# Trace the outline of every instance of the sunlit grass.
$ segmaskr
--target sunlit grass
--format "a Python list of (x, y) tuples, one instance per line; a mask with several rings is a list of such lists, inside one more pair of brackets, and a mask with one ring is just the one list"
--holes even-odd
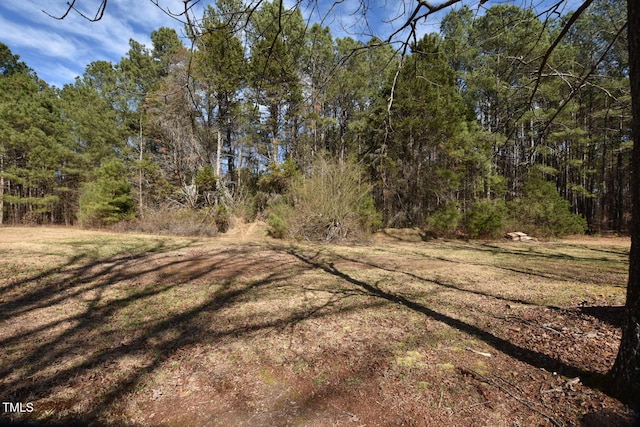
[[(129, 411), (131, 417), (143, 417), (144, 408), (168, 395), (212, 398), (242, 385), (247, 394), (231, 394), (228, 399), (254, 399), (251, 411), (282, 395), (300, 401), (309, 390), (348, 393), (371, 387), (397, 397), (375, 397), (401, 407), (425, 398), (424, 408), (454, 407), (460, 396), (475, 393), (458, 371), (461, 363), (485, 376), (496, 371), (495, 360), (513, 361), (514, 354), (502, 354), (494, 344), (511, 325), (509, 318), (526, 319), (515, 327), (537, 331), (525, 313), (588, 305), (614, 307), (624, 304), (629, 241), (572, 241), (519, 244), (496, 242), (374, 240), (368, 244), (320, 245), (263, 239), (244, 242), (222, 237), (193, 240), (163, 236), (117, 234), (69, 229), (35, 229), (3, 228), (0, 237), (0, 253), (12, 255), (2, 259), (0, 307), (1, 385), (19, 396), (29, 396), (40, 406), (36, 419), (82, 418), (90, 413), (104, 420), (119, 420), (119, 411)], [(268, 404), (281, 411), (289, 404), (281, 400)], [(514, 370), (525, 369), (520, 362)]]

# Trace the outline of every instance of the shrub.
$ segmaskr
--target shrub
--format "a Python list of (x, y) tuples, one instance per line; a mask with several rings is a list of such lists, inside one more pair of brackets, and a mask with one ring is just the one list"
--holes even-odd
[(363, 178), (363, 172), (359, 165), (351, 162), (342, 162), (319, 155), (313, 162), (308, 176), (292, 181), (290, 193), (292, 203), (286, 208), (286, 198), (270, 205), (268, 221), (272, 235), (284, 235), (311, 240), (333, 241), (360, 236), (381, 225), (381, 217), (375, 209), (370, 192), (370, 187)]
[(230, 214), (228, 208), (222, 204), (217, 204), (213, 212), (213, 219), (218, 231), (222, 233), (226, 233), (228, 231), (230, 222)]
[(383, 225), (382, 214), (378, 212), (375, 206), (375, 201), (373, 197), (369, 192), (363, 196), (361, 203), (358, 206), (358, 215), (360, 219), (360, 225), (365, 232), (370, 233), (382, 227)]
[(525, 182), (523, 188), (523, 196), (510, 201), (507, 205), (512, 226), (530, 234), (546, 236), (560, 236), (572, 234), (583, 234), (587, 228), (586, 220), (582, 216), (570, 213), (570, 203), (561, 197), (553, 183), (545, 180), (538, 174), (532, 174)]
[(267, 223), (269, 226), (268, 233), (271, 237), (278, 238), (286, 238), (288, 230), (286, 218), (291, 216), (291, 207), (284, 203), (277, 203), (271, 207), (267, 219)]
[(214, 218), (204, 210), (184, 209), (185, 208), (177, 209), (166, 207), (160, 209), (145, 212), (144, 217), (120, 223), (116, 226), (116, 230), (121, 231), (131, 231), (156, 234), (165, 234), (181, 236), (188, 236), (211, 237), (218, 233)]
[(212, 192), (216, 190), (217, 186), (217, 178), (214, 170), (212, 166), (206, 166), (198, 170), (195, 179), (195, 183), (198, 191), (202, 193), (207, 192)]
[(268, 172), (260, 176), (256, 182), (256, 192), (253, 201), (253, 209), (256, 214), (265, 212), (269, 206), (278, 204), (284, 195), (290, 194), (291, 186), (294, 181), (300, 178), (301, 174), (294, 161), (290, 159), (277, 166), (272, 164), (268, 166)]
[(464, 217), (464, 225), (470, 238), (487, 237), (496, 237), (501, 234), (506, 207), (502, 200), (481, 199), (477, 201), (469, 211), (467, 211)]
[(215, 174), (214, 168), (210, 166), (206, 166), (197, 171), (195, 179), (195, 183), (197, 194), (196, 200), (200, 198), (204, 201), (204, 206), (209, 206), (214, 205), (217, 201), (216, 193), (218, 180)]
[(294, 161), (290, 159), (277, 166), (272, 164), (267, 167), (269, 171), (260, 177), (257, 182), (258, 191), (268, 194), (284, 194), (289, 190), (291, 182), (300, 175), (300, 173)]
[(443, 234), (448, 235), (454, 234), (458, 227), (463, 215), (458, 208), (457, 203), (453, 202), (450, 202), (436, 210), (434, 213), (427, 217), (426, 222), (430, 227), (432, 232), (439, 235)]

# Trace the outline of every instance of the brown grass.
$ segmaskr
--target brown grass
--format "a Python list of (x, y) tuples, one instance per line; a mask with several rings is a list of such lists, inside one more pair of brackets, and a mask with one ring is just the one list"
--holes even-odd
[(597, 389), (598, 383), (614, 361), (619, 337), (620, 307), (624, 301), (629, 240), (623, 239), (586, 239), (539, 243), (423, 241), (409, 231), (376, 237), (369, 245), (316, 245), (272, 240), (255, 233), (205, 239), (95, 232), (61, 228), (0, 228), (0, 386), (3, 401), (32, 403), (34, 411), (26, 414), (0, 414), (0, 420), (30, 419), (48, 423), (77, 421), (105, 426), (312, 425), (427, 425), (431, 426), (630, 425), (629, 409)]

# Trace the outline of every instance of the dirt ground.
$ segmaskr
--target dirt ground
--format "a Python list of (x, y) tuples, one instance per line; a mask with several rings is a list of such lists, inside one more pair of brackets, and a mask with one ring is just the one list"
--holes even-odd
[(0, 423), (51, 425), (150, 426), (633, 426), (632, 412), (625, 405), (599, 390), (617, 354), (627, 278), (628, 238), (583, 238), (527, 243), (499, 241), (423, 240), (416, 230), (380, 232), (368, 242), (340, 245), (324, 245), (268, 239), (254, 227), (222, 237), (195, 239), (88, 231), (64, 228), (0, 228), (0, 398), (13, 406), (2, 405)]

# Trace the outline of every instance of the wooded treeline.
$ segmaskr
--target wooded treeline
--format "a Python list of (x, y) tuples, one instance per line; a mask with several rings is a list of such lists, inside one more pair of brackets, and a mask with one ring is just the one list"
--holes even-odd
[[(414, 41), (406, 55), (375, 38), (368, 41), (333, 37), (329, 28), (307, 24), (300, 10), (279, 10), (280, 2), (267, 2), (248, 17), (240, 0), (219, 0), (205, 11), (201, 34), (190, 33), (184, 42), (173, 29), (161, 28), (151, 33), (152, 47), (131, 40), (129, 53), (116, 64), (101, 60), (88, 65), (84, 74), (60, 90), (42, 81), (2, 43), (0, 51), (0, 223), (35, 223), (104, 225), (174, 210), (204, 211), (221, 230), (226, 227), (229, 215), (268, 218), (275, 234), (293, 229), (302, 234), (319, 227), (328, 239), (354, 215), (364, 228), (418, 226), (449, 233), (463, 232), (471, 236), (495, 234), (508, 227), (548, 234), (629, 230), (630, 190), (631, 117), (624, 3), (613, 0), (597, 0), (550, 50), (571, 14), (550, 19), (513, 5), (495, 5), (482, 14), (467, 8), (452, 11), (442, 20), (441, 31)], [(292, 211), (304, 211), (307, 220), (314, 210), (305, 211), (324, 186), (330, 190), (315, 211), (328, 204), (345, 205), (345, 210), (318, 213), (317, 225), (292, 224)], [(356, 194), (353, 199), (339, 198), (346, 191)], [(352, 180), (356, 185), (339, 184), (340, 178)]]

